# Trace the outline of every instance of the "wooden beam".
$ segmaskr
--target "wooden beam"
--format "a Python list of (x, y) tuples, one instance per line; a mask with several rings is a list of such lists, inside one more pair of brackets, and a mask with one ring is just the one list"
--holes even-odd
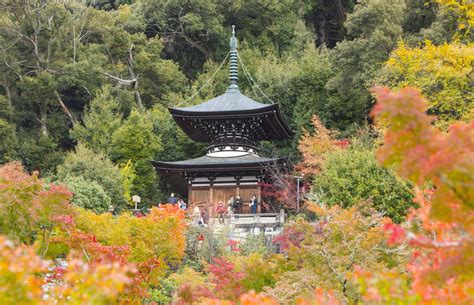
[(210, 180), (209, 193), (209, 204), (207, 205), (211, 206), (211, 211), (208, 211), (209, 215), (211, 216), (215, 216), (214, 213), (214, 193), (213, 180)]
[(261, 213), (261, 187), (259, 183), (257, 186), (257, 198), (258, 202), (257, 209), (257, 213)]

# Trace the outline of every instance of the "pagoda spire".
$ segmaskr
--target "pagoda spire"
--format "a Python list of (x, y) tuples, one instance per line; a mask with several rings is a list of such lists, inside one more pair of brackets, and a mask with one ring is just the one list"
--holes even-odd
[(234, 90), (238, 90), (238, 63), (237, 44), (237, 40), (235, 36), (235, 27), (236, 26), (232, 25), (232, 36), (230, 39), (230, 64), (229, 73), (230, 85), (228, 89), (234, 91)]

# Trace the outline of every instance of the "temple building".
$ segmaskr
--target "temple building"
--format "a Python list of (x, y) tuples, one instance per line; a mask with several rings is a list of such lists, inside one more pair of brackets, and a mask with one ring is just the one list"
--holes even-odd
[(251, 195), (256, 194), (259, 200), (258, 212), (261, 213), (261, 192), (259, 183), (269, 175), (268, 167), (283, 166), (288, 163), (288, 158), (270, 158), (260, 157), (257, 145), (259, 141), (268, 140), (281, 140), (290, 138), (294, 135), (282, 117), (278, 104), (266, 104), (255, 101), (241, 93), (238, 86), (238, 65), (237, 40), (233, 29), (230, 41), (230, 85), (225, 93), (210, 100), (193, 106), (180, 108), (174, 107), (169, 108), (170, 113), (178, 125), (191, 139), (195, 141), (208, 143), (207, 154), (198, 158), (174, 162), (152, 161), (153, 166), (172, 187), (183, 195), (187, 194), (189, 203), (207, 209), (210, 214), (214, 215), (218, 202), (222, 201), (225, 205), (230, 197), (240, 195), (244, 203), (243, 213), (248, 213)]

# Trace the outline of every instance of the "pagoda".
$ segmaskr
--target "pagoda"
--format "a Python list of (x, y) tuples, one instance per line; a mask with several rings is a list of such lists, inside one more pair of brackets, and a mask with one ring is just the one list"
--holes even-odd
[(270, 167), (285, 166), (288, 162), (288, 158), (270, 158), (260, 157), (257, 145), (259, 141), (268, 140), (279, 140), (291, 138), (293, 134), (283, 118), (279, 108), (278, 104), (265, 104), (255, 101), (241, 93), (238, 86), (238, 64), (237, 41), (233, 27), (230, 43), (230, 69), (229, 73), (230, 85), (225, 93), (210, 100), (193, 106), (180, 108), (170, 106), (169, 110), (173, 118), (179, 126), (191, 139), (195, 141), (208, 143), (207, 154), (198, 158), (174, 162), (152, 161), (154, 167), (176, 191), (187, 194), (189, 204), (196, 205), (207, 210), (211, 215), (215, 215), (216, 206), (221, 200), (225, 205), (230, 197), (240, 195), (244, 203), (243, 208), (244, 213), (249, 212), (250, 199), (253, 194), (257, 195), (259, 204), (257, 211), (261, 213), (260, 198), (261, 194), (259, 182), (268, 177)]

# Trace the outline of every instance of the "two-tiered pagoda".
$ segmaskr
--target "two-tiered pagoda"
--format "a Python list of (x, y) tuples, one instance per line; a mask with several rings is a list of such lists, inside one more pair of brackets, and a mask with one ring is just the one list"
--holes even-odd
[[(260, 202), (260, 190), (259, 183), (268, 172), (269, 167), (286, 165), (288, 158), (265, 158), (258, 155), (257, 142), (264, 140), (278, 140), (291, 138), (293, 134), (284, 120), (277, 104), (265, 104), (257, 102), (241, 93), (238, 86), (238, 66), (237, 43), (233, 29), (230, 41), (230, 85), (225, 93), (206, 102), (193, 106), (181, 108), (168, 108), (171, 114), (176, 122), (189, 137), (195, 141), (209, 143), (206, 155), (198, 158), (174, 162), (152, 161), (156, 170), (162, 174), (175, 189), (184, 193), (188, 192), (188, 201), (208, 210), (211, 214), (215, 214), (215, 209), (219, 200), (226, 204), (231, 195), (240, 195), (244, 202), (244, 213), (249, 211), (248, 205), (253, 194), (257, 195)], [(187, 190), (182, 188), (187, 185)]]

